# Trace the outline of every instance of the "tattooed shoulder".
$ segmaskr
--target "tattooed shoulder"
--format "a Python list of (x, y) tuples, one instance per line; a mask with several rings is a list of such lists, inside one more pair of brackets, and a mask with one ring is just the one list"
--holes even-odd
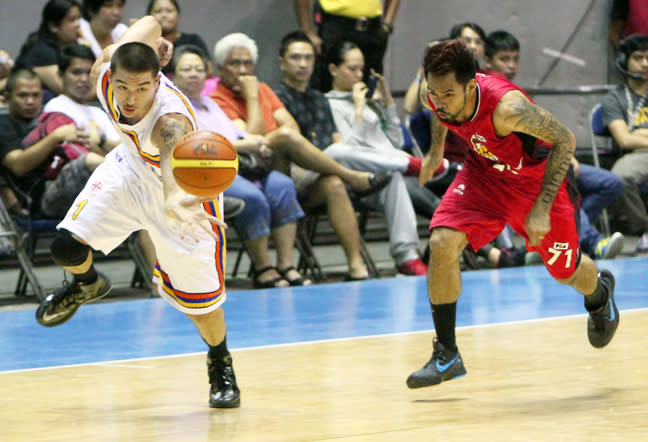
[(504, 96), (497, 109), (496, 115), (500, 120), (504, 122), (503, 126), (511, 132), (517, 132), (524, 133), (554, 144), (569, 138), (569, 131), (558, 119), (549, 112), (541, 107), (533, 103), (522, 94), (516, 91), (515, 94), (508, 94)]
[(168, 149), (172, 149), (181, 137), (192, 130), (193, 128), (186, 116), (179, 114), (167, 114), (160, 117), (156, 125), (155, 136), (158, 142), (158, 147), (167, 147)]

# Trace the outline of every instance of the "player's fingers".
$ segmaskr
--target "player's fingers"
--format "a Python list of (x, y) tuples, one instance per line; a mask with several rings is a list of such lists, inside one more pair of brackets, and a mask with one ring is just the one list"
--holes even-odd
[(205, 214), (204, 219), (208, 220), (209, 222), (217, 225), (223, 228), (227, 229), (229, 227), (228, 226), (225, 222), (218, 218), (214, 216), (207, 214)]

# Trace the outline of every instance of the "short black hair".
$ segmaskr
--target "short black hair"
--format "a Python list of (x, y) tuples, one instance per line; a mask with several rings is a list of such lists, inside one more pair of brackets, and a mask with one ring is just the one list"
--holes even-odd
[(23, 67), (19, 67), (12, 70), (8, 76), (5, 88), (5, 92), (7, 95), (13, 92), (16, 86), (18, 79), (22, 78), (27, 80), (31, 80), (35, 79), (40, 80), (37, 74), (30, 68)]
[(123, 69), (128, 72), (137, 73), (151, 72), (156, 77), (160, 69), (160, 63), (156, 52), (151, 47), (146, 44), (138, 42), (130, 42), (120, 45), (114, 52), (111, 59), (111, 70), (113, 73), (119, 69)]
[(504, 30), (497, 30), (492, 32), (486, 37), (485, 44), (485, 56), (491, 58), (501, 51), (520, 51), (520, 44), (516, 37), (512, 34)]
[(632, 53), (638, 51), (648, 51), (648, 34), (631, 34), (620, 42), (619, 50), (625, 55), (626, 59), (629, 59)]
[(279, 55), (282, 57), (284, 56), (290, 44), (297, 42), (302, 42), (310, 44), (313, 48), (313, 44), (309, 37), (302, 31), (297, 30), (291, 32), (287, 34), (281, 39), (279, 51)]
[(172, 67), (171, 72), (174, 72), (181, 57), (187, 53), (196, 55), (200, 57), (203, 63), (205, 71), (209, 70), (208, 69), (208, 58), (204, 51), (198, 46), (191, 44), (187, 44), (181, 46), (174, 50), (173, 56), (171, 62), (169, 63)]
[(449, 38), (451, 39), (455, 39), (461, 36), (463, 29), (467, 27), (471, 29), (478, 34), (482, 40), (486, 40), (486, 35), (482, 27), (477, 24), (473, 22), (465, 22), (454, 25), (450, 31)]
[[(83, 0), (82, 7), (82, 12), (85, 19), (90, 20), (90, 13), (94, 14), (98, 13), (99, 9), (107, 2), (112, 0)], [(124, 6), (127, 0), (122, 0), (122, 6)]]
[(457, 82), (466, 86), (470, 80), (475, 78), (476, 72), (476, 64), (471, 52), (464, 43), (457, 39), (453, 39), (437, 43), (427, 48), (426, 51), (423, 64), (425, 77), (429, 74), (436, 76), (442, 76), (454, 72)]
[(58, 62), (58, 67), (60, 72), (63, 73), (68, 69), (74, 58), (90, 60), (93, 64), (96, 58), (93, 51), (87, 46), (77, 43), (73, 43), (65, 46), (60, 52)]

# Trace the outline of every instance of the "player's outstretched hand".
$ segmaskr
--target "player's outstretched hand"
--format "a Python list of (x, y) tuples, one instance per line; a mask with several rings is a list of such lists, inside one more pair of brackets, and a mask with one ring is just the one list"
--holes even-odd
[(529, 244), (532, 246), (536, 246), (540, 244), (545, 235), (549, 233), (551, 229), (550, 220), (550, 216), (548, 211), (534, 206), (527, 217), (525, 226), (527, 235), (529, 239)]
[[(167, 216), (176, 219), (180, 221), (181, 228), (185, 235), (194, 239), (198, 242), (196, 229), (201, 229), (207, 233), (213, 238), (218, 239), (218, 235), (212, 230), (211, 225), (215, 224), (223, 228), (228, 228), (227, 224), (218, 218), (209, 214), (203, 210), (202, 203), (206, 201), (211, 201), (216, 198), (210, 197), (198, 197), (187, 194), (179, 194), (166, 200), (165, 209)], [(209, 221), (209, 225), (203, 221)]]

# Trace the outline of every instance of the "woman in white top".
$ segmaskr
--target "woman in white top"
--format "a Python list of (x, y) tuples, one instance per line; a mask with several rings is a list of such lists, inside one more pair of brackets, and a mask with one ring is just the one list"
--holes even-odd
[(78, 42), (88, 45), (93, 50), (95, 57), (99, 57), (104, 48), (118, 41), (121, 36), (126, 30), (127, 26), (121, 23), (123, 16), (123, 10), (126, 0), (84, 0), (82, 6), (84, 18), (80, 22), (81, 36)]

